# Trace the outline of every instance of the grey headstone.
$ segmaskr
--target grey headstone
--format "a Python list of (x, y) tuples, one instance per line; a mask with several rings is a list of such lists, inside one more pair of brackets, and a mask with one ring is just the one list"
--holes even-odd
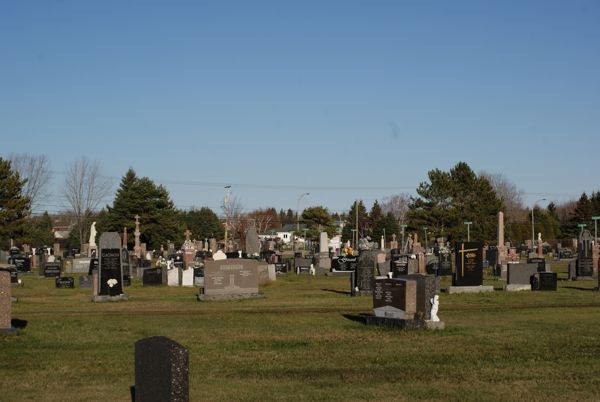
[(206, 261), (204, 268), (204, 293), (200, 295), (200, 299), (240, 298), (258, 296), (259, 277), (258, 270), (258, 261), (247, 259), (227, 259), (216, 261)]
[(157, 336), (140, 340), (135, 343), (135, 402), (189, 402), (189, 361), (188, 350), (173, 340), (162, 336)]
[(518, 264), (508, 264), (507, 284), (512, 285), (520, 284), (527, 285), (531, 283), (531, 276), (538, 272), (539, 264), (537, 263), (522, 263)]
[(246, 233), (246, 250), (247, 255), (260, 254), (260, 240), (255, 226), (251, 225)]
[(417, 281), (416, 312), (416, 317), (422, 319), (427, 320), (431, 319), (431, 299), (437, 294), (439, 294), (440, 283), (440, 279), (434, 275), (429, 275), (413, 274), (411, 275), (400, 276), (401, 279), (412, 280)]
[(7, 268), (0, 268), (0, 334), (4, 333), (6, 334), (15, 332), (11, 325), (11, 270)]

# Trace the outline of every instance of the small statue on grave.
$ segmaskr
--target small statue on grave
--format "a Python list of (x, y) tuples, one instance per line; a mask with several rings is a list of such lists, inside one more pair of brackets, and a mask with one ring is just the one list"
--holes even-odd
[(542, 237), (541, 232), (538, 232), (538, 239), (537, 237), (538, 244), (542, 244)]
[(440, 320), (437, 314), (439, 309), (439, 296), (435, 295), (430, 301), (432, 305), (430, 316), (430, 321), (437, 322), (441, 321)]
[(89, 245), (91, 247), (96, 247), (96, 241), (95, 241), (97, 233), (96, 228), (96, 222), (94, 221), (91, 226), (90, 230)]

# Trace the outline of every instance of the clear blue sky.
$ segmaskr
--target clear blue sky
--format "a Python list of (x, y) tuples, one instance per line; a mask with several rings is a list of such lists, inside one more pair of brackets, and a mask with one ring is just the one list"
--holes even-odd
[(600, 188), (600, 1), (592, 1), (270, 1), (23, 1), (0, 1), (0, 155), (25, 152), (49, 155), (55, 175), (46, 209), (57, 211), (66, 166), (83, 155), (100, 161), (105, 174), (114, 178), (115, 187), (130, 165), (141, 175), (165, 184), (178, 207), (209, 206), (219, 212), (226, 183), (248, 211), (256, 207), (296, 208), (299, 195), (310, 191), (299, 206), (323, 205), (334, 211), (346, 211), (357, 197), (368, 203), (399, 192), (412, 192), (432, 168), (446, 170), (463, 160), (475, 170), (503, 174), (525, 192), (528, 204), (542, 197), (560, 202)]

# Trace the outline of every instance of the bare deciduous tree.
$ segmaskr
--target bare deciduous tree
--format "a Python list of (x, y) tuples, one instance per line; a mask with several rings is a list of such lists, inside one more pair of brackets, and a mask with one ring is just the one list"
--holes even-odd
[(23, 195), (30, 198), (33, 210), (38, 206), (39, 201), (49, 196), (48, 187), (50, 179), (50, 162), (46, 155), (32, 155), (25, 153), (20, 154), (10, 154), (9, 157), (13, 169), (18, 172), (20, 177), (27, 180), (22, 190)]
[(238, 197), (231, 195), (230, 187), (226, 187), (226, 193), (222, 207), (224, 215), (226, 220), (225, 237), (226, 242), (228, 238), (228, 234), (233, 234), (233, 235), (241, 233), (243, 229), (243, 225), (242, 212), (243, 208), (241, 203)]
[(111, 188), (111, 184), (110, 180), (102, 176), (99, 163), (96, 161), (90, 161), (85, 157), (82, 158), (72, 163), (67, 169), (65, 175), (65, 195), (75, 219), (80, 241), (82, 245), (87, 241), (87, 237), (89, 230), (87, 226), (89, 218), (98, 207), (104, 198), (110, 194)]
[(392, 213), (396, 218), (399, 224), (403, 224), (406, 223), (406, 216), (408, 211), (408, 207), (410, 202), (410, 196), (405, 193), (398, 194), (383, 198), (381, 203), (381, 207), (383, 214)]
[(508, 221), (522, 221), (527, 219), (527, 210), (524, 206), (523, 201), (523, 192), (517, 188), (515, 184), (511, 182), (503, 174), (497, 173), (480, 172), (479, 176), (486, 178), (492, 186), (495, 192), (497, 197), (501, 199), (505, 207)]

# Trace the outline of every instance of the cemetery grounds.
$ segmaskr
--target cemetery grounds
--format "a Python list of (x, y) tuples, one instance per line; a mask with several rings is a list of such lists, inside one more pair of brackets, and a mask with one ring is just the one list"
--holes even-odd
[[(12, 318), (28, 321), (17, 336), (0, 337), (0, 401), (128, 401), (134, 380), (134, 341), (159, 334), (177, 341), (190, 351), (190, 401), (326, 400), (331, 401), (373, 400), (600, 400), (600, 293), (593, 291), (596, 281), (567, 282), (566, 263), (551, 262), (559, 277), (558, 292), (500, 292), (503, 282), (488, 276), (483, 284), (495, 286), (497, 292), (485, 294), (441, 294), (439, 316), (447, 324), (444, 331), (403, 331), (363, 325), (363, 315), (372, 313), (372, 297), (349, 297), (349, 280), (343, 277), (281, 275), (276, 282), (260, 287), (266, 297), (252, 300), (196, 302), (197, 288), (167, 287), (143, 287), (136, 281), (126, 289), (129, 302), (90, 303), (91, 289), (55, 289), (53, 279), (39, 278), (35, 275), (20, 275), (26, 286), (12, 289), (19, 301), (12, 305)], [(442, 288), (449, 285), (450, 277), (442, 279)]]

